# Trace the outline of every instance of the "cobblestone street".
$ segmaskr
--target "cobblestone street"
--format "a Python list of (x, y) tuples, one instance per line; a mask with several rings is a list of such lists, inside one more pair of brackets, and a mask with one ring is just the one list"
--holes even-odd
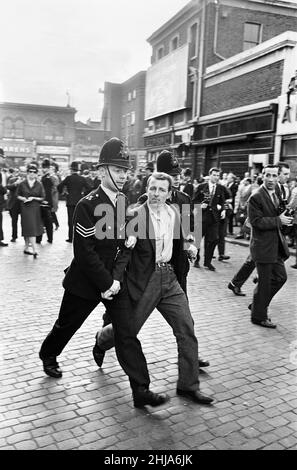
[[(189, 296), (201, 357), (210, 360), (210, 365), (201, 375), (201, 391), (215, 396), (214, 406), (197, 405), (175, 394), (177, 375), (177, 350), (172, 331), (160, 314), (155, 310), (141, 332), (140, 336), (150, 371), (153, 391), (167, 392), (172, 398), (168, 405), (155, 409), (148, 407), (144, 410), (135, 409), (132, 404), (130, 388), (127, 378), (120, 367), (113, 351), (108, 351), (102, 370), (98, 369), (91, 355), (95, 333), (101, 325), (103, 309), (100, 305), (90, 316), (59, 357), (64, 378), (54, 379), (44, 375), (38, 353), (41, 343), (57, 316), (63, 291), (61, 283), (64, 269), (72, 259), (72, 245), (65, 242), (67, 235), (66, 208), (64, 202), (60, 202), (58, 216), (61, 226), (54, 234), (54, 244), (47, 243), (45, 235), (39, 249), (38, 259), (23, 254), (24, 244), (20, 237), (6, 248), (0, 248), (1, 376), (0, 403), (0, 449), (23, 450), (39, 449), (70, 450), (143, 450), (297, 449), (297, 296), (296, 291), (297, 271), (290, 268), (294, 261), (293, 256), (286, 262), (288, 281), (272, 302), (270, 310), (272, 321), (278, 324), (275, 331), (251, 325), (248, 307), (254, 286), (252, 275), (243, 287), (246, 297), (236, 297), (226, 286), (247, 255), (248, 247), (227, 242), (226, 251), (231, 257), (230, 262), (219, 262), (215, 258), (216, 273), (191, 267), (189, 278)], [(7, 211), (3, 214), (5, 241), (11, 238), (10, 217)]]

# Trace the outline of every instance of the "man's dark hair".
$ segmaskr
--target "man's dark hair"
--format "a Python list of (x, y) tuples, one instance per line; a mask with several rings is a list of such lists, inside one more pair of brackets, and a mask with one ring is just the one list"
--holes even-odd
[(263, 174), (266, 168), (277, 168), (278, 170), (278, 175), (280, 172), (279, 164), (277, 163), (273, 164), (273, 163), (270, 164), (268, 164), (263, 167), (262, 174)]
[(216, 167), (212, 167), (209, 171), (209, 175), (213, 174), (211, 173), (214, 172), (219, 172), (220, 174), (220, 170)]
[(282, 168), (290, 169), (290, 167), (288, 163), (284, 162), (278, 162), (277, 165), (279, 169), (279, 172), (281, 172)]

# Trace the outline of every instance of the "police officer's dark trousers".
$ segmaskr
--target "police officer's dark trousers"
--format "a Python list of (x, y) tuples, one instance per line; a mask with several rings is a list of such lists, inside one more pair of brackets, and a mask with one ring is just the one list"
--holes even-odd
[[(114, 332), (116, 353), (119, 363), (129, 378), (132, 390), (142, 387), (148, 388), (150, 381), (145, 358), (142, 351), (141, 345), (136, 336), (136, 332), (132, 314), (132, 310), (129, 298), (127, 294), (126, 288), (123, 287), (113, 300), (107, 300), (101, 299), (105, 306), (107, 312), (112, 321)], [(43, 358), (52, 356), (56, 357), (60, 354), (71, 338), (84, 322), (100, 301), (86, 299), (76, 296), (65, 290), (58, 318), (53, 327), (41, 346), (40, 354)]]

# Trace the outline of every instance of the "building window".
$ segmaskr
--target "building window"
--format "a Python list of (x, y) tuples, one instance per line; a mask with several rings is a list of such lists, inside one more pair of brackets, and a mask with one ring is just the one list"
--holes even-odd
[(52, 140), (63, 141), (64, 139), (65, 129), (65, 125), (63, 122), (59, 122), (55, 123), (50, 120), (46, 120), (44, 124), (44, 136), (45, 140)]
[(189, 57), (191, 58), (195, 58), (197, 55), (197, 37), (198, 25), (199, 24), (195, 23), (190, 27), (189, 34)]
[(18, 119), (15, 121), (14, 130), (14, 134), (15, 138), (20, 138), (20, 139), (24, 138), (24, 121), (22, 119)]
[(126, 117), (126, 122), (128, 128), (131, 124), (131, 115), (129, 112)]
[(44, 136), (45, 140), (53, 140), (54, 132), (53, 128), (53, 124), (52, 121), (48, 120), (43, 124), (45, 125), (44, 132)]
[(54, 136), (55, 140), (59, 140), (62, 141), (64, 140), (65, 128), (65, 124), (62, 122), (58, 122), (55, 127), (55, 132)]
[(156, 118), (155, 125), (156, 130), (162, 129), (167, 127), (167, 118), (165, 117), (161, 117), (157, 119)]
[(130, 92), (128, 92), (128, 101), (131, 101), (132, 97), (132, 93)]
[(135, 123), (135, 111), (132, 111), (131, 114), (131, 125), (134, 125)]
[(8, 119), (5, 119), (3, 123), (4, 133), (4, 137), (9, 138), (14, 137), (13, 123), (11, 119), (7, 118)]
[(136, 89), (134, 89), (132, 95), (133, 99), (136, 99)]
[(164, 55), (164, 46), (162, 46), (158, 48), (157, 53), (157, 60), (160, 60)]
[(176, 36), (171, 40), (171, 51), (173, 51), (177, 49), (179, 44), (179, 38), (180, 37)]
[(244, 26), (244, 35), (243, 50), (247, 50), (258, 45), (261, 41), (261, 34), (262, 26), (261, 24), (253, 23), (245, 23)]
[(185, 119), (184, 118), (184, 111), (182, 110), (183, 111), (179, 111), (175, 113), (174, 112), (174, 116), (173, 120), (174, 124), (183, 123)]

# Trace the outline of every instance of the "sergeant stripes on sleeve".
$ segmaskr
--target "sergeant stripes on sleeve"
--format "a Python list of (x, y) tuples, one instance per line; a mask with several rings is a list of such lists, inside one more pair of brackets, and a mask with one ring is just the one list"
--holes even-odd
[(85, 238), (90, 237), (94, 235), (95, 235), (96, 231), (95, 226), (94, 226), (90, 228), (86, 228), (80, 224), (78, 223), (77, 222), (76, 228), (76, 232), (81, 235), (81, 236)]

